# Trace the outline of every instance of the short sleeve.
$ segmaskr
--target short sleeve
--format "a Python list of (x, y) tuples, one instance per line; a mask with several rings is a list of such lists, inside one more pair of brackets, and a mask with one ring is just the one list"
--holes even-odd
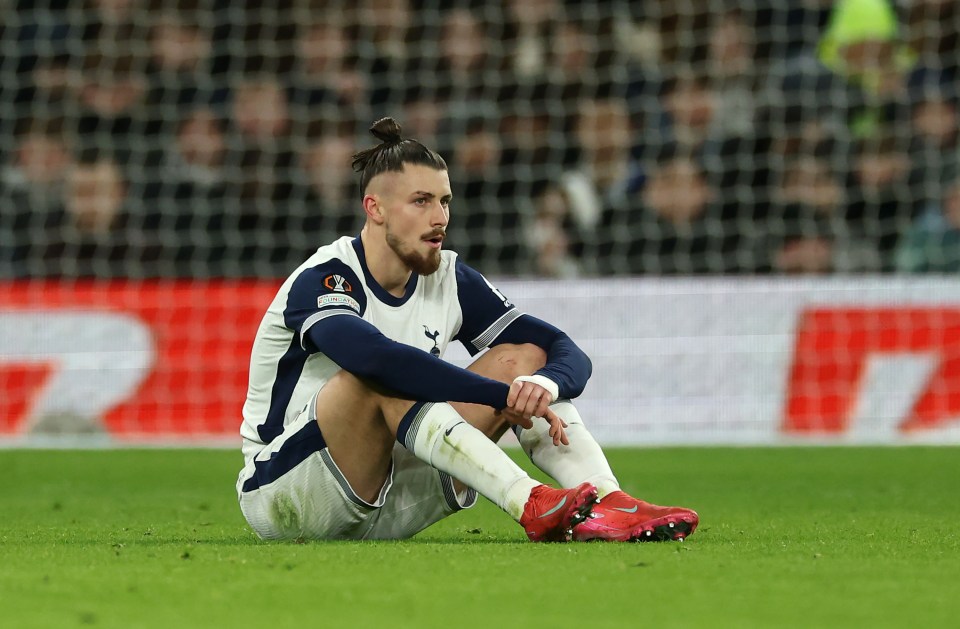
[(301, 347), (310, 350), (305, 344), (306, 334), (310, 327), (327, 317), (336, 316), (362, 316), (366, 307), (366, 299), (361, 282), (354, 271), (341, 260), (334, 259), (304, 271), (294, 280), (287, 297), (287, 304), (283, 314), (285, 325), (299, 335)]
[(470, 354), (474, 355), (487, 347), (505, 328), (522, 314), (503, 294), (480, 273), (458, 259), (456, 263), (457, 293), (463, 321), (460, 330), (455, 338), (465, 346)]

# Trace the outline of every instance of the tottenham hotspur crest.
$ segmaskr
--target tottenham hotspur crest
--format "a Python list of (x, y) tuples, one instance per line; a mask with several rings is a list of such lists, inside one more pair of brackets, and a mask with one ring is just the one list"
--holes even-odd
[(437, 340), (439, 335), (439, 330), (431, 332), (427, 326), (423, 325), (425, 336), (429, 339), (433, 341), (434, 345), (430, 350), (431, 355), (438, 357), (440, 356), (440, 351)]

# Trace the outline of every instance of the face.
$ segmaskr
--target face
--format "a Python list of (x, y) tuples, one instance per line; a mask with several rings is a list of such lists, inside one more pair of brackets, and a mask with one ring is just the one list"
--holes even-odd
[(483, 60), (488, 48), (481, 25), (469, 11), (463, 10), (455, 10), (447, 17), (443, 30), (440, 45), (442, 55), (455, 70), (468, 71), (478, 66)]
[(583, 148), (591, 154), (602, 153), (620, 153), (629, 149), (632, 136), (630, 117), (625, 103), (618, 100), (587, 101), (580, 109), (576, 128), (578, 141)]
[(903, 182), (909, 173), (910, 163), (908, 155), (902, 152), (892, 151), (885, 151), (876, 153), (865, 153), (856, 160), (855, 171), (861, 187), (867, 192), (876, 192), (890, 189), (894, 185)]
[(960, 228), (960, 182), (956, 182), (947, 188), (944, 197), (943, 203), (945, 216), (955, 228)]
[(682, 79), (675, 88), (665, 99), (665, 107), (671, 116), (675, 126), (701, 131), (709, 127), (714, 117), (715, 107), (715, 97), (712, 91), (704, 85), (693, 80)]
[(275, 81), (260, 81), (242, 84), (238, 89), (233, 109), (233, 114), (237, 126), (244, 135), (256, 140), (276, 138), (286, 133), (291, 125), (286, 95), (280, 86)]
[(52, 137), (39, 134), (34, 134), (26, 137), (18, 147), (17, 156), (17, 162), (31, 184), (52, 185), (61, 180), (70, 163), (70, 154), (63, 142)]
[(121, 208), (125, 197), (125, 188), (122, 175), (116, 164), (106, 161), (91, 164), (78, 165), (71, 169), (67, 178), (66, 205), (68, 211), (79, 229), (90, 232), (101, 232), (109, 229)]
[(150, 39), (151, 53), (154, 60), (161, 68), (177, 71), (188, 71), (194, 69), (210, 54), (212, 45), (209, 36), (199, 29), (182, 24), (170, 19), (165, 19), (156, 26)]
[(210, 168), (219, 167), (223, 162), (226, 152), (226, 142), (221, 127), (215, 116), (209, 110), (199, 110), (185, 120), (177, 136), (178, 147), (185, 161), (190, 164)]
[(326, 136), (307, 146), (302, 155), (302, 165), (313, 189), (330, 202), (337, 203), (343, 200), (344, 194), (352, 181), (353, 171), (350, 165), (354, 149), (354, 142), (352, 137), (346, 136)]
[(949, 101), (935, 98), (920, 103), (913, 112), (913, 119), (914, 128), (926, 139), (943, 147), (949, 144), (957, 132), (957, 128), (960, 121), (956, 107)]
[(383, 220), (386, 242), (407, 268), (421, 275), (428, 275), (439, 269), (441, 248), (449, 218), (449, 206), (452, 196), (448, 172), (421, 165), (406, 164), (403, 171), (382, 173), (371, 180), (365, 199), (365, 204), (372, 197)]
[(678, 158), (663, 165), (652, 176), (643, 193), (645, 203), (661, 217), (675, 224), (689, 223), (704, 213), (713, 196), (712, 191), (696, 165), (688, 159)]
[(309, 72), (320, 72), (331, 71), (342, 66), (344, 59), (348, 56), (350, 47), (344, 30), (338, 26), (326, 24), (320, 24), (307, 29), (296, 43), (298, 55)]
[(785, 173), (780, 192), (784, 201), (804, 204), (823, 212), (830, 212), (842, 203), (843, 189), (831, 174), (827, 165), (813, 159), (803, 159)]

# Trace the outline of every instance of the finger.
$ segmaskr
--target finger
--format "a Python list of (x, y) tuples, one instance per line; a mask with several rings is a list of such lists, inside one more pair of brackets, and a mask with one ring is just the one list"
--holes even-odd
[(534, 386), (529, 386), (528, 383), (522, 383), (527, 386), (522, 387), (513, 406), (513, 409), (526, 417), (531, 417), (532, 413), (527, 411), (531, 395), (536, 387)]
[(545, 393), (545, 394), (541, 396), (535, 415), (541, 417), (545, 417), (549, 409), (550, 399), (550, 395)]
[(552, 423), (556, 421), (565, 428), (569, 425), (553, 411), (548, 408), (546, 412), (541, 416), (543, 417)]
[(514, 381), (510, 386), (507, 399), (507, 406), (513, 408), (516, 402), (517, 397), (522, 387), (523, 382)]
[(532, 417), (535, 416), (543, 416), (538, 411), (541, 405), (541, 400), (544, 396), (544, 391), (541, 389), (537, 391), (531, 392), (524, 410), (524, 415)]
[(566, 440), (565, 432), (558, 422), (553, 425), (553, 445), (558, 446), (562, 443), (568, 443)]
[(554, 446), (557, 446), (561, 444), (568, 445), (570, 444), (566, 436), (562, 421), (554, 415), (554, 419), (550, 421), (550, 428), (549, 433), (552, 438)]
[(508, 423), (515, 425), (519, 425), (525, 429), (529, 429), (533, 427), (533, 421), (529, 418), (525, 418), (520, 414), (511, 409), (504, 409), (502, 413)]

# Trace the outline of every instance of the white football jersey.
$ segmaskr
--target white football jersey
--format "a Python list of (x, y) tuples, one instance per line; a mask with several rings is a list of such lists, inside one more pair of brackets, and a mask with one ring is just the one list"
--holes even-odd
[(305, 334), (316, 323), (330, 316), (358, 316), (369, 322), (389, 338), (440, 357), (452, 340), (461, 341), (472, 355), (487, 347), (521, 313), (479, 273), (460, 261), (454, 252), (442, 250), (440, 269), (428, 276), (412, 274), (403, 297), (397, 298), (385, 291), (369, 274), (360, 238), (343, 237), (318, 250), (290, 275), (281, 287), (262, 320), (253, 345), (248, 388), (241, 429), (245, 459), (249, 459), (281, 433), (285, 425), (291, 423), (340, 367), (329, 358), (305, 343)]

